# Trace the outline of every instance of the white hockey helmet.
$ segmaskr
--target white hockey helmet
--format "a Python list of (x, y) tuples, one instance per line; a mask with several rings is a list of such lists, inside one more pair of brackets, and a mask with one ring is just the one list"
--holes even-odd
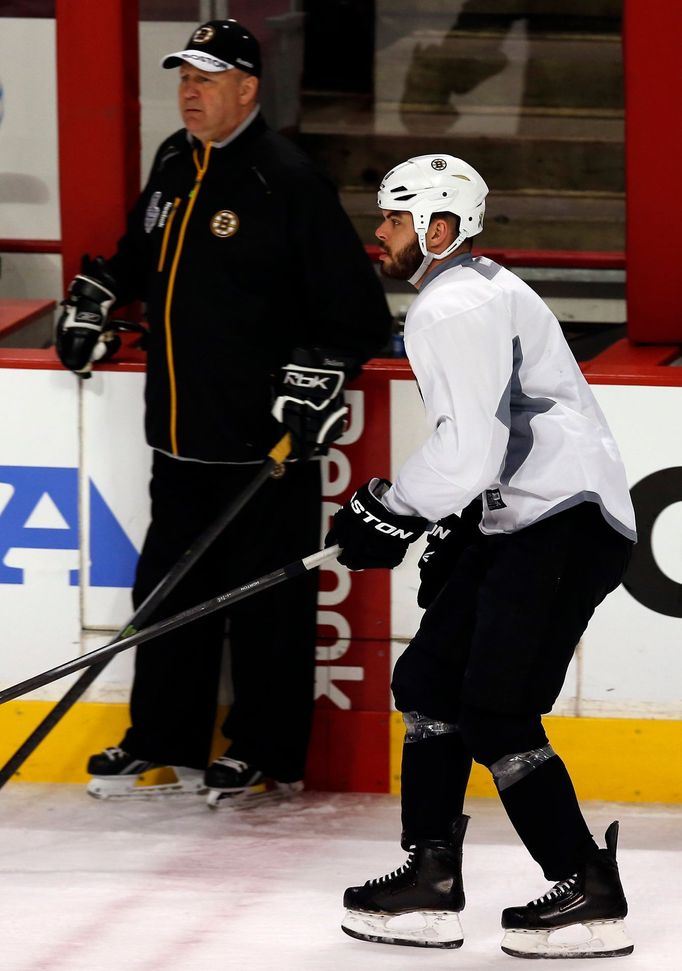
[[(412, 217), (420, 248), (425, 260), (410, 282), (422, 274), (432, 259), (443, 259), (460, 246), (464, 239), (475, 236), (482, 231), (488, 186), (476, 170), (466, 162), (450, 155), (434, 154), (414, 157), (398, 165), (385, 176), (378, 191), (378, 207), (386, 211), (409, 211)], [(427, 250), (426, 235), (431, 218), (435, 212), (448, 212), (460, 217), (460, 234), (442, 254), (433, 254)]]

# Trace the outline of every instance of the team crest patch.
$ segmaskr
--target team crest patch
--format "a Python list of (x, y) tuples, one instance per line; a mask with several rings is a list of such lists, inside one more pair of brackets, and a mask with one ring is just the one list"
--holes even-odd
[(158, 191), (153, 193), (145, 213), (144, 222), (144, 228), (146, 233), (150, 234), (155, 227), (159, 217), (160, 211), (159, 203), (161, 198), (161, 192)]
[(435, 170), (440, 171), (444, 170), (447, 166), (446, 160), (440, 158), (432, 159), (431, 166)]
[(237, 231), (239, 227), (239, 218), (235, 212), (228, 210), (222, 210), (215, 213), (211, 220), (210, 225), (211, 232), (215, 235), (222, 238), (233, 236)]
[(215, 28), (211, 26), (202, 26), (196, 30), (192, 37), (193, 42), (200, 44), (209, 42), (215, 36)]

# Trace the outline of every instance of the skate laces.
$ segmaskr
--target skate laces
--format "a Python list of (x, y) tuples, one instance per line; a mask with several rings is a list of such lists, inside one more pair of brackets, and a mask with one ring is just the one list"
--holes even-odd
[(215, 760), (215, 762), (227, 768), (233, 769), (238, 772), (244, 772), (249, 768), (248, 764), (242, 761), (229, 757), (229, 755), (224, 755)]
[(369, 881), (369, 885), (374, 886), (380, 886), (389, 883), (393, 880), (405, 874), (413, 869), (415, 851), (410, 849), (408, 858), (404, 864), (390, 873)]
[(124, 757), (128, 757), (128, 753), (121, 748), (117, 746), (112, 746), (104, 749), (102, 754), (106, 756), (111, 762), (113, 762), (120, 758)]
[(555, 902), (570, 893), (575, 887), (578, 874), (574, 875), (563, 881), (558, 882), (549, 892), (526, 905), (536, 907)]

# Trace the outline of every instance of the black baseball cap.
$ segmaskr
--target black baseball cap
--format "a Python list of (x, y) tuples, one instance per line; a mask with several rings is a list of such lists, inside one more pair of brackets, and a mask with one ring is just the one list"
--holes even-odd
[(167, 55), (161, 62), (162, 67), (168, 69), (180, 66), (184, 61), (199, 69), (208, 72), (218, 72), (236, 68), (257, 77), (261, 76), (261, 60), (259, 43), (253, 34), (236, 21), (232, 19), (209, 21), (199, 26), (192, 34), (187, 43), (187, 49)]

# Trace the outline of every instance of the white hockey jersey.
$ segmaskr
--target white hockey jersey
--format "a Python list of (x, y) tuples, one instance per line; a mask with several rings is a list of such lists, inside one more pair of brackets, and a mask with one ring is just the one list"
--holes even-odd
[(394, 514), (419, 515), (433, 522), (462, 509), (478, 495), (483, 494), (482, 531), (487, 534), (513, 532), (583, 501), (598, 502), (606, 521), (627, 538), (636, 539), (634, 514), (620, 454), (602, 413), (567, 344), (557, 320), (539, 296), (518, 277), (488, 259), (463, 255), (432, 272), (411, 306), (405, 322), (405, 348), (423, 398), (431, 435), (406, 461), (382, 501)]

